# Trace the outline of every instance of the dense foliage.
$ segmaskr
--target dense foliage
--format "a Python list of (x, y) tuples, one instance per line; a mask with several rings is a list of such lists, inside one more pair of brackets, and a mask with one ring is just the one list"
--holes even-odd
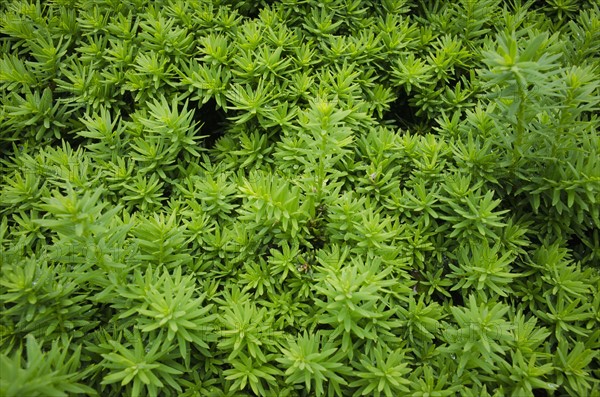
[(265, 1), (211, 0), (9, 0), (0, 2), (0, 147), (1, 155), (0, 246), (0, 396), (124, 395), (160, 396), (600, 396), (600, 346), (600, 9), (594, 1), (550, 0), (528, 2), (491, 0), (422, 1), (302, 0)]

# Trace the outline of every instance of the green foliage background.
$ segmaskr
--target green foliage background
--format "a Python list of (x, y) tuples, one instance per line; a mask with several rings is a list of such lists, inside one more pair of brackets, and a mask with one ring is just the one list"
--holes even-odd
[(550, 0), (529, 2), (489, 0), (426, 1), (298, 0), (271, 1), (201, 0), (13, 0), (0, 2), (0, 147), (1, 155), (0, 246), (0, 396), (126, 395), (131, 396), (521, 396), (600, 396), (600, 135), (600, 9), (594, 1)]

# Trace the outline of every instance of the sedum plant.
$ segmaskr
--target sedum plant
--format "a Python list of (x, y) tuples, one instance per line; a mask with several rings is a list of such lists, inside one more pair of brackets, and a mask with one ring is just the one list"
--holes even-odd
[(97, 395), (96, 391), (81, 381), (87, 371), (81, 371), (81, 346), (76, 347), (75, 352), (71, 352), (68, 345), (62, 346), (55, 342), (49, 351), (44, 351), (35, 337), (29, 335), (24, 339), (25, 345), (26, 357), (22, 357), (20, 352), (10, 355), (4, 354), (0, 355), (3, 378), (0, 384), (1, 395), (10, 396), (28, 395), (35, 396), (65, 396), (69, 393), (78, 394)]
[(600, 10), (595, 1), (534, 1), (284, 0), (280, 1), (184, 0), (5, 0), (0, 7), (0, 395), (273, 396), (591, 396), (600, 395), (600, 251), (599, 76)]

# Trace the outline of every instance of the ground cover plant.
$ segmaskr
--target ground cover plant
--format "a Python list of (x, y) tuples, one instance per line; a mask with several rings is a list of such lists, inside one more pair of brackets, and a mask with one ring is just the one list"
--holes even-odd
[(600, 146), (598, 109), (600, 102), (600, 7), (593, 1), (549, 0), (528, 2), (489, 0), (424, 1), (298, 0), (244, 2), (233, 0), (9, 0), (0, 2), (0, 396), (8, 396), (548, 396), (600, 396)]

